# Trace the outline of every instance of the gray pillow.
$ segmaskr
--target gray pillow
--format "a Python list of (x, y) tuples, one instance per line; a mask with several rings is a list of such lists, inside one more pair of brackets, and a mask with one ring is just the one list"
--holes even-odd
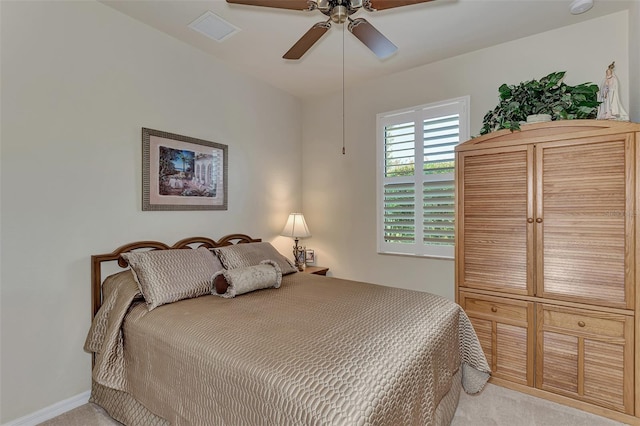
[(276, 262), (280, 268), (282, 275), (286, 275), (296, 272), (297, 270), (291, 261), (278, 252), (269, 242), (258, 242), (254, 243), (245, 243), (229, 246), (214, 249), (220, 260), (224, 268), (231, 270), (232, 269), (258, 265), (265, 260), (272, 260)]
[(270, 288), (279, 288), (282, 280), (282, 274), (280, 268), (276, 262), (272, 260), (265, 260), (258, 265), (238, 268), (230, 270), (226, 269), (217, 272), (211, 277), (212, 287), (211, 293), (226, 298), (232, 298), (238, 295), (261, 289)]
[(142, 252), (133, 252), (122, 254), (123, 258), (128, 261), (140, 290), (145, 299), (148, 309), (151, 310), (161, 305), (189, 298), (196, 297), (210, 293), (210, 277), (216, 272), (222, 269), (220, 262), (207, 248), (201, 247), (196, 249), (181, 249), (157, 250)]

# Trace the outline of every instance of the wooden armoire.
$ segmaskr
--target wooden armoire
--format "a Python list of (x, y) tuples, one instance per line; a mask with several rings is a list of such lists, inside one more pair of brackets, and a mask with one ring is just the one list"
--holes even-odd
[(640, 124), (600, 120), (568, 120), (526, 125), (519, 131), (503, 130), (469, 140), (456, 147), (456, 298), (472, 321), (493, 372), (493, 383), (585, 410), (630, 424), (640, 424), (640, 281), (636, 267), (640, 262), (640, 232), (636, 227), (640, 198)]

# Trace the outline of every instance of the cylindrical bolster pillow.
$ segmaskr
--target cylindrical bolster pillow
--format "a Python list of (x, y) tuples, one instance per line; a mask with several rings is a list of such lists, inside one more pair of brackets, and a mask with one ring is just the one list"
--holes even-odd
[(260, 289), (271, 288), (279, 288), (281, 283), (282, 277), (281, 269), (275, 261), (269, 260), (264, 260), (258, 265), (218, 271), (212, 277), (212, 294), (221, 296), (227, 298), (232, 298), (238, 295)]

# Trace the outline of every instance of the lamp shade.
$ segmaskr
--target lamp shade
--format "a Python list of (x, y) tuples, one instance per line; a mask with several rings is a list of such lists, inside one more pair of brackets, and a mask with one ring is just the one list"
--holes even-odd
[(281, 233), (282, 236), (286, 236), (294, 238), (306, 238), (311, 236), (308, 228), (306, 222), (302, 213), (291, 213)]

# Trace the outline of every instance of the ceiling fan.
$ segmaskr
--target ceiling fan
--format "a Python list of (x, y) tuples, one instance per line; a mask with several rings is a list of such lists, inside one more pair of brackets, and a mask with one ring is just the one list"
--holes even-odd
[(331, 22), (341, 24), (348, 20), (348, 30), (353, 34), (377, 56), (382, 59), (386, 58), (396, 51), (397, 47), (364, 18), (358, 18), (352, 19), (350, 16), (362, 8), (370, 12), (421, 3), (427, 2), (432, 0), (227, 0), (227, 3), (276, 8), (309, 11), (318, 10), (330, 19), (314, 24), (285, 54), (282, 58), (294, 60), (300, 59), (327, 31), (331, 26)]

